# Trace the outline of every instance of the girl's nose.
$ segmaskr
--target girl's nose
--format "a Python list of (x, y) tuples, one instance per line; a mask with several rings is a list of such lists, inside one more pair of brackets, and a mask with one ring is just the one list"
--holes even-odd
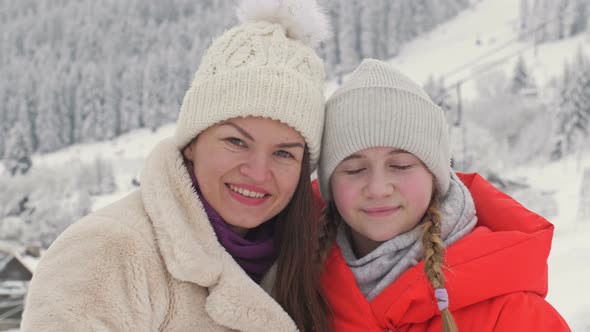
[(387, 197), (393, 193), (395, 185), (391, 179), (381, 172), (373, 172), (368, 176), (368, 181), (366, 185), (366, 193), (369, 198), (378, 198)]

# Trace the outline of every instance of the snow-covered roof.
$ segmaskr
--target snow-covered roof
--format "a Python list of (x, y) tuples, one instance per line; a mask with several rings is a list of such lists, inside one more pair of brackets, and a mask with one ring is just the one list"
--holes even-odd
[(39, 258), (33, 257), (26, 255), (20, 253), (25, 251), (17, 246), (11, 244), (0, 240), (0, 270), (4, 269), (4, 267), (13, 259), (11, 258), (16, 258), (29, 272), (33, 273), (37, 265)]

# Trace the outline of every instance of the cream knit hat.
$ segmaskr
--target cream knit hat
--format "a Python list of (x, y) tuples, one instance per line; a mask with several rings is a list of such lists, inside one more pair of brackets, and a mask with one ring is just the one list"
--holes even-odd
[(363, 61), (347, 80), (328, 100), (326, 106), (326, 115), (321, 158), (319, 163), (318, 174), (321, 194), (325, 200), (330, 199), (330, 178), (335, 168), (345, 157), (364, 149), (374, 147), (393, 147), (402, 149), (413, 154), (421, 160), (435, 176), (439, 191), (443, 196), (448, 191), (451, 172), (450, 161), (451, 157), (447, 123), (442, 109), (432, 102), (428, 95), (411, 80), (382, 61), (371, 59)]
[(327, 19), (314, 0), (250, 0), (241, 2), (238, 11), (242, 23), (226, 32), (214, 41), (204, 55), (190, 87), (183, 100), (174, 138), (177, 148), (182, 149), (204, 130), (222, 121), (237, 117), (253, 116), (270, 118), (285, 123), (299, 132), (304, 138), (309, 149), (312, 170), (314, 169), (319, 157), (324, 118), (324, 106), (323, 81), (325, 76), (322, 62), (312, 48), (320, 44), (330, 33)]

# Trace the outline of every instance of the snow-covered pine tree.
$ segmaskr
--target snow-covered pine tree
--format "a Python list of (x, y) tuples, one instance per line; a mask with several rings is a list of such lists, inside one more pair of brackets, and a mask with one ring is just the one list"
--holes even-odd
[(521, 33), (525, 32), (529, 29), (530, 13), (529, 4), (529, 0), (520, 0), (519, 13), (519, 29)]
[(573, 36), (579, 33), (583, 33), (589, 26), (588, 21), (590, 18), (590, 3), (586, 0), (571, 0), (574, 2), (568, 12), (573, 12), (573, 17), (569, 26), (568, 36)]
[[(7, 92), (7, 88), (3, 87), (3, 84), (5, 84), (4, 80), (0, 80), (0, 160), (2, 160), (4, 156), (5, 152), (5, 148), (7, 135), (9, 127), (8, 119), (7, 114), (8, 113), (6, 108), (4, 108), (7, 104), (8, 96)], [(0, 73), (4, 78), (5, 76), (1, 70)]]
[(89, 63), (82, 69), (79, 83), (76, 92), (75, 142), (89, 142), (99, 140), (102, 135), (101, 130), (103, 127), (101, 113), (105, 105), (105, 88), (104, 73), (93, 63)]
[(36, 119), (38, 112), (39, 101), (38, 92), (38, 87), (40, 82), (35, 71), (30, 71), (23, 75), (20, 81), (19, 88), (17, 91), (17, 96), (19, 104), (18, 117), (18, 121), (22, 123), (25, 136), (26, 134), (26, 138), (30, 143), (31, 151), (35, 151), (38, 147), (39, 141), (37, 136)]
[(2, 130), (3, 144), (3, 152), (2, 156), (6, 157), (8, 146), (8, 142), (10, 130), (14, 127), (18, 120), (19, 116), (19, 111), (21, 108), (21, 101), (19, 101), (20, 96), (17, 92), (17, 86), (19, 82), (13, 75), (12, 70), (6, 70), (5, 73), (6, 80), (2, 80), (2, 81), (14, 83), (12, 84), (6, 84), (5, 93), (3, 99), (3, 107), (0, 107), (0, 112), (2, 112), (0, 127)]
[(391, 0), (386, 2), (388, 3), (384, 9), (386, 25), (386, 34), (384, 37), (386, 44), (386, 51), (387, 57), (391, 57), (396, 56), (399, 52), (401, 41), (399, 32), (400, 32), (397, 28), (398, 20), (403, 0)]
[(560, 77), (553, 80), (554, 86), (558, 93), (557, 96), (557, 100), (554, 102), (556, 106), (557, 112), (556, 118), (558, 123), (556, 131), (552, 150), (549, 157), (553, 160), (559, 160), (567, 153), (567, 140), (563, 126), (563, 121), (565, 117), (566, 110), (570, 106), (568, 105), (572, 88), (573, 79), (572, 78), (573, 73), (570, 68), (568, 61), (565, 61), (563, 65), (562, 73)]
[(580, 140), (586, 138), (590, 133), (590, 60), (583, 52), (580, 47), (571, 68), (564, 66), (564, 73), (561, 79), (561, 84), (558, 103), (559, 107), (558, 117), (559, 121), (557, 136), (553, 157), (560, 157), (575, 150)]
[(56, 90), (58, 98), (58, 105), (64, 127), (61, 128), (62, 138), (64, 145), (74, 144), (76, 141), (76, 118), (77, 114), (76, 107), (77, 81), (79, 77), (79, 67), (74, 65), (62, 64), (62, 66), (69, 69), (58, 70), (56, 74), (59, 84)]
[(412, 23), (413, 32), (412, 34), (416, 36), (421, 34), (432, 29), (432, 27), (436, 25), (438, 18), (434, 16), (434, 12), (432, 7), (433, 1), (429, 0), (415, 0), (407, 3), (411, 6), (413, 25)]
[(124, 88), (121, 83), (122, 72), (121, 66), (116, 63), (111, 63), (107, 68), (105, 80), (105, 102), (102, 114), (102, 139), (111, 139), (120, 135), (123, 133), (121, 124), (122, 124), (121, 106), (122, 94), (122, 89)]
[(338, 42), (340, 57), (340, 65), (338, 71), (341, 72), (345, 72), (352, 71), (361, 60), (358, 21), (358, 3), (354, 1), (340, 0), (340, 10), (338, 20), (338, 24), (336, 28), (339, 30), (338, 37)]
[(15, 125), (9, 132), (6, 147), (6, 154), (4, 160), (5, 166), (11, 176), (19, 175), (19, 174), (23, 175), (28, 172), (32, 165), (31, 157), (32, 149), (31, 143), (28, 137), (27, 130), (24, 121), (18, 121)]
[(526, 64), (523, 56), (521, 54), (518, 58), (515, 66), (513, 70), (513, 74), (511, 82), (510, 91), (511, 93), (516, 94), (520, 92), (524, 89), (532, 88), (535, 86), (534, 79), (531, 75), (528, 68)]
[(534, 0), (532, 8), (532, 12), (530, 21), (530, 25), (534, 32), (533, 38), (535, 43), (541, 43), (545, 42), (548, 38), (548, 32), (547, 23), (550, 17), (555, 14), (550, 13), (550, 5), (552, 0)]
[(326, 14), (328, 15), (332, 28), (332, 37), (323, 44), (322, 44), (318, 50), (318, 54), (324, 59), (324, 64), (327, 77), (332, 78), (338, 76), (336, 71), (340, 60), (339, 47), (338, 43), (339, 37), (339, 29), (334, 28), (338, 25), (339, 1), (330, 1), (328, 6), (328, 0), (321, 0), (317, 2), (326, 9)]
[(388, 4), (392, 0), (374, 0), (372, 1), (375, 11), (375, 17), (373, 27), (373, 32), (375, 36), (375, 52), (374, 57), (380, 59), (384, 59), (388, 58), (387, 35), (390, 31), (387, 22), (387, 12)]
[[(535, 41), (539, 43), (557, 40), (570, 37), (585, 31), (589, 17), (590, 5), (587, 0), (535, 0), (527, 22), (530, 29), (535, 29)], [(521, 0), (521, 22), (524, 15), (525, 5), (526, 0)]]
[(552, 3), (553, 9), (551, 10), (552, 14), (551, 21), (548, 25), (549, 33), (549, 40), (560, 40), (564, 38), (569, 37), (570, 33), (571, 19), (573, 16), (571, 5), (572, 0), (557, 0)]
[(101, 175), (100, 178), (100, 191), (102, 195), (110, 194), (114, 192), (117, 188), (115, 180), (114, 171), (112, 163), (105, 161), (101, 159), (97, 159), (96, 166), (99, 170)]
[(379, 13), (377, 12), (373, 1), (363, 1), (358, 3), (359, 17), (359, 33), (361, 52), (360, 54), (362, 58), (373, 58), (376, 54), (376, 45), (378, 38), (374, 31), (375, 20)]
[(414, 35), (415, 28), (411, 26), (414, 24), (414, 20), (412, 17), (413, 10), (410, 2), (402, 1), (399, 7), (399, 12), (397, 13), (397, 17), (395, 29), (397, 33), (398, 37), (398, 42), (402, 43), (407, 41), (411, 39)]
[[(121, 102), (120, 107), (121, 121), (120, 125), (123, 133), (134, 128), (140, 128), (146, 125), (140, 122), (142, 120), (141, 113), (143, 106), (142, 102), (143, 88), (143, 69), (138, 65), (129, 65), (124, 68), (121, 80)], [(141, 62), (138, 58), (136, 61)]]
[(91, 185), (88, 193), (91, 195), (104, 195), (109, 194), (115, 191), (116, 187), (113, 168), (111, 164), (104, 161), (101, 157), (97, 157), (92, 165), (89, 170), (89, 174)]
[(390, 32), (389, 27), (386, 22), (387, 18), (387, 14), (388, 0), (373, 0), (369, 2), (359, 2), (358, 6), (360, 12), (359, 21), (359, 33), (362, 58), (372, 58), (385, 59), (387, 56), (387, 40), (386, 35)]
[(154, 131), (163, 123), (168, 119), (167, 114), (172, 113), (169, 109), (170, 105), (168, 101), (171, 92), (167, 89), (170, 85), (169, 79), (173, 79), (167, 75), (167, 70), (166, 59), (159, 54), (149, 56), (144, 73), (142, 104), (143, 118), (146, 127)]
[(430, 75), (428, 79), (423, 88), (433, 101), (435, 103), (441, 107), (445, 111), (450, 111), (452, 108), (449, 91), (445, 86), (443, 77), (439, 77), (437, 80), (433, 75)]
[[(65, 145), (62, 139), (61, 132), (64, 128), (58, 104), (58, 98), (57, 93), (54, 89), (43, 86), (42, 85), (40, 93), (40, 100), (36, 126), (39, 139), (39, 145), (38, 150), (41, 152), (49, 152), (54, 151)], [(48, 85), (56, 82), (49, 80)]]

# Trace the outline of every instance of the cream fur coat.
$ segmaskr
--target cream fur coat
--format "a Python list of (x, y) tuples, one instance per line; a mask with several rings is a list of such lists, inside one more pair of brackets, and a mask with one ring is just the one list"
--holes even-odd
[[(182, 156), (169, 139), (158, 144), (148, 158), (143, 172), (141, 189), (113, 204), (86, 217), (69, 227), (52, 245), (37, 267), (28, 293), (22, 324), (22, 331), (232, 331), (296, 331), (295, 324), (278, 303), (247, 275), (218, 242), (201, 203), (193, 191), (190, 178), (184, 167)], [(263, 284), (272, 284), (268, 275)]]

